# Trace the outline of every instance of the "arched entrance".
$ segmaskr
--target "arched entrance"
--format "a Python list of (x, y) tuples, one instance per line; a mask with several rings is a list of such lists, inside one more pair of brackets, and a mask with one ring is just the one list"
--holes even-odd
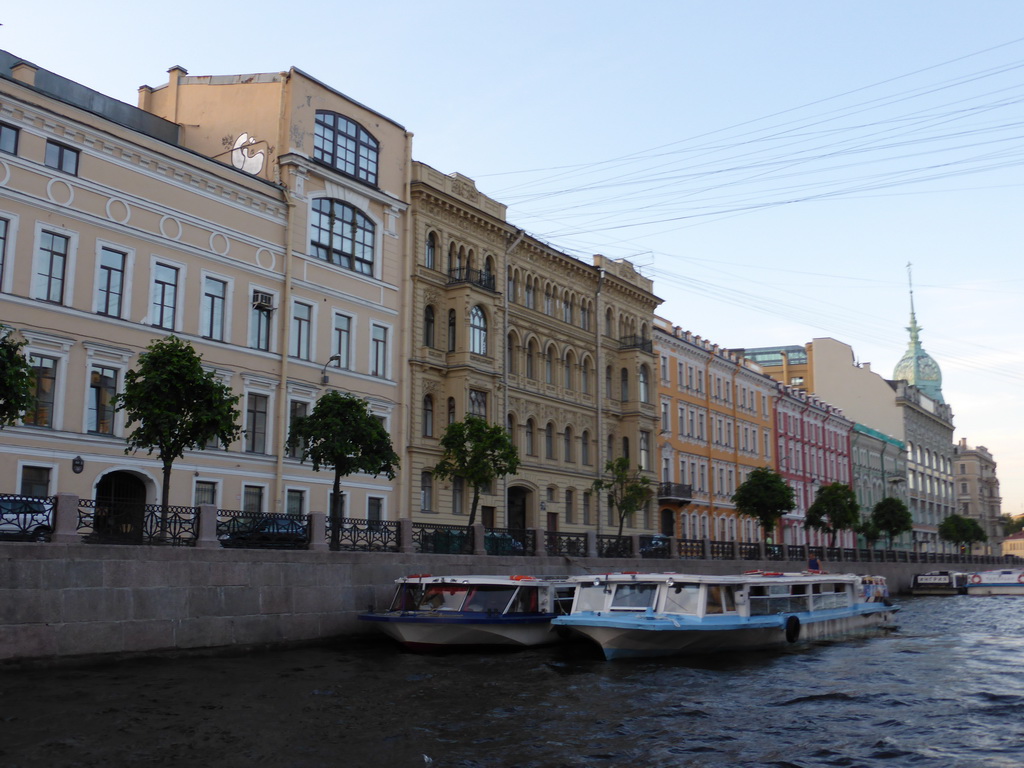
[(507, 498), (507, 527), (511, 530), (525, 530), (527, 527), (527, 513), (529, 502), (529, 498), (532, 493), (530, 489), (520, 486), (513, 486), (508, 489)]
[(146, 486), (143, 480), (133, 473), (125, 471), (115, 471), (102, 477), (96, 487), (96, 506), (94, 520), (94, 537), (105, 542), (118, 543), (137, 543), (143, 541), (145, 518)]
[(660, 530), (662, 534), (671, 537), (675, 537), (675, 512), (671, 509), (666, 508), (661, 511), (661, 521)]

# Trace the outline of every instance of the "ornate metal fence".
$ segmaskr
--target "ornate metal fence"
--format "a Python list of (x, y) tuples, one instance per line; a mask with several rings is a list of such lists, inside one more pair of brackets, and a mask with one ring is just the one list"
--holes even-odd
[(53, 531), (53, 498), (30, 497), (8, 494), (0, 494), (0, 540), (15, 541), (49, 541)]
[(597, 553), (598, 557), (607, 558), (621, 558), (633, 556), (632, 545), (632, 538), (628, 536), (606, 535), (597, 535)]
[(233, 510), (218, 510), (217, 537), (222, 547), (229, 548), (262, 549), (307, 549), (310, 543), (311, 531), (309, 515), (259, 514)]
[(339, 523), (337, 543), (332, 536), (333, 528), (332, 520), (327, 517), (326, 536), (332, 550), (341, 551), (388, 551), (397, 552), (400, 546), (399, 533), (399, 523), (395, 521), (379, 521), (354, 518), (341, 518)]
[(473, 554), (473, 542), (472, 533), (463, 526), (437, 524), (413, 523), (412, 539), (417, 552), (440, 554)]
[(554, 532), (546, 532), (545, 541), (545, 551), (548, 556), (559, 556), (580, 558), (587, 557), (587, 538), (585, 534)]
[(534, 555), (536, 551), (535, 531), (531, 530), (492, 528), (486, 530), (484, 536), (485, 551), (489, 555)]
[(199, 511), (196, 507), (169, 506), (165, 509), (162, 505), (140, 503), (128, 500), (97, 500), (79, 499), (77, 528), (86, 543), (115, 544), (154, 544), (174, 546), (195, 546), (198, 539)]

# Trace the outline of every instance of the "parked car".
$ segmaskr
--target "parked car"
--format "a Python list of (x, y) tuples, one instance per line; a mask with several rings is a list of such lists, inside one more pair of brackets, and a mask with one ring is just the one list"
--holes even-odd
[(310, 542), (308, 521), (303, 518), (276, 516), (266, 516), (253, 519), (248, 525), (236, 520), (231, 522), (232, 530), (220, 537), (221, 547), (247, 548), (306, 549)]
[(524, 554), (524, 547), (522, 542), (507, 533), (489, 532), (484, 535), (485, 543), (485, 550), (487, 554), (498, 555), (520, 555)]
[(652, 558), (667, 558), (671, 557), (671, 548), (672, 540), (669, 536), (662, 534), (654, 534), (646, 543), (641, 545), (640, 551), (641, 557)]
[(0, 496), (0, 540), (15, 541), (50, 541), (53, 529), (52, 502), (46, 499), (10, 495)]

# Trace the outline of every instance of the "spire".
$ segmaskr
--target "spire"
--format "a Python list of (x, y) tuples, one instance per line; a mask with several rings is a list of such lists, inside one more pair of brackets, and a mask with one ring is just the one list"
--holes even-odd
[(908, 261), (907, 266), (910, 306), (910, 324), (907, 329), (911, 335), (907, 350), (895, 368), (893, 378), (897, 380), (905, 380), (916, 387), (927, 396), (940, 403), (944, 402), (941, 390), (941, 372), (938, 365), (923, 348), (920, 341), (921, 326), (917, 324), (914, 302), (912, 275), (912, 264)]

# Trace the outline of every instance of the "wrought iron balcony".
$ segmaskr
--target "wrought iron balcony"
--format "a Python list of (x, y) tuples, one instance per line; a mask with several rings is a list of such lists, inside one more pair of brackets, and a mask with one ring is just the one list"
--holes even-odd
[(633, 335), (635, 336), (627, 336), (619, 338), (620, 350), (633, 349), (639, 349), (645, 352), (653, 353), (653, 340), (648, 338)]
[(449, 271), (449, 279), (447, 285), (449, 286), (466, 283), (469, 283), (493, 292), (495, 291), (495, 277), (493, 273), (467, 268), (457, 268)]
[(658, 497), (660, 503), (667, 503), (688, 504), (692, 499), (692, 486), (688, 484), (663, 482), (658, 485)]

